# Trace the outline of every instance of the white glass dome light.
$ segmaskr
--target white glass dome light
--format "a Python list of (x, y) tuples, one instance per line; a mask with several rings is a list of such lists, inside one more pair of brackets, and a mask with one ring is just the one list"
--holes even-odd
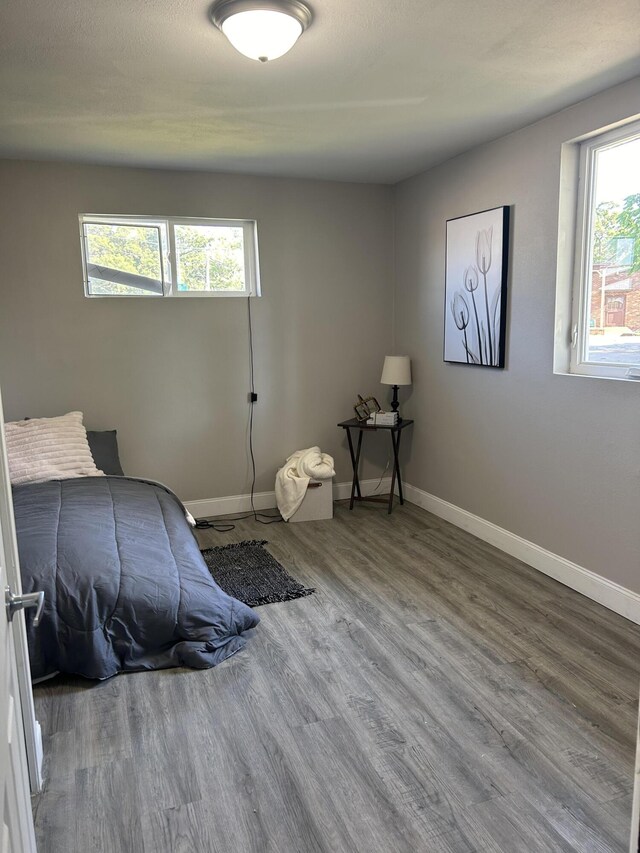
[(236, 50), (249, 58), (262, 62), (266, 62), (280, 57), (289, 51), (311, 22), (312, 17), (310, 9), (303, 3), (298, 0), (218, 0), (211, 9), (211, 20), (224, 34)]
[(278, 58), (289, 51), (302, 33), (302, 25), (295, 19), (283, 13), (264, 10), (256, 10), (237, 13), (228, 18), (221, 27), (223, 33), (240, 53), (252, 59), (264, 62)]

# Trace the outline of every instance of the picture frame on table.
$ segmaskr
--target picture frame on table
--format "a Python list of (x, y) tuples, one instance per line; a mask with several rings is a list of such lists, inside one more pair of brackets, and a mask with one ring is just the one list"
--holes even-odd
[(381, 411), (381, 408), (376, 398), (371, 396), (364, 398), (360, 395), (358, 395), (358, 400), (354, 406), (355, 415), (358, 421), (367, 421), (373, 413)]

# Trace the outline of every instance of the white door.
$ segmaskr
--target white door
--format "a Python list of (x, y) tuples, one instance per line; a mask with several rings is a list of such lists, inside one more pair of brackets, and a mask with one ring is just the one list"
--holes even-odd
[[(13, 635), (14, 653), (22, 712), (22, 719), (27, 756), (31, 792), (36, 793), (42, 789), (42, 770), (43, 756), (41, 730), (36, 720), (32, 689), (27, 639), (24, 616), (17, 612), (11, 623), (11, 631)], [(4, 438), (4, 419), (0, 394), (0, 533), (4, 541), (4, 564), (5, 580), (0, 588), (0, 592), (4, 592), (5, 587), (9, 587), (15, 596), (21, 597), (22, 590), (19, 560), (7, 459)], [(34, 596), (26, 596), (32, 599), (32, 605)]]
[[(29, 781), (21, 702), (17, 674), (15, 647), (6, 604), (6, 591), (8, 583), (7, 566), (13, 556), (15, 531), (11, 529), (7, 537), (6, 523), (0, 523), (0, 593), (3, 599), (0, 608), (0, 809), (3, 813), (1, 826), (0, 853), (35, 853), (36, 848), (29, 789)], [(0, 519), (13, 518), (10, 508), (11, 498), (6, 476), (6, 458), (1, 400), (0, 402)]]
[(640, 849), (640, 715), (639, 718), (636, 751), (635, 780), (632, 809), (632, 819), (630, 845), (630, 853), (639, 853)]

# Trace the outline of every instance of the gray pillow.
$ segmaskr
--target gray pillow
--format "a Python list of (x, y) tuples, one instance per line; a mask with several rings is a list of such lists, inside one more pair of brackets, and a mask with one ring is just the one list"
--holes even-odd
[(117, 430), (99, 431), (91, 431), (87, 430), (87, 437), (92, 456), (98, 469), (102, 471), (107, 475), (113, 475), (124, 476), (119, 458), (117, 440)]

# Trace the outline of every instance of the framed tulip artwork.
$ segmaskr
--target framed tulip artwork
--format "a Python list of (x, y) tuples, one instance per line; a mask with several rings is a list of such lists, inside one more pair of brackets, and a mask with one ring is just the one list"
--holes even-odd
[(504, 368), (505, 353), (509, 224), (510, 207), (504, 206), (448, 220), (446, 224), (446, 252), (444, 338), (444, 361), (487, 367)]

